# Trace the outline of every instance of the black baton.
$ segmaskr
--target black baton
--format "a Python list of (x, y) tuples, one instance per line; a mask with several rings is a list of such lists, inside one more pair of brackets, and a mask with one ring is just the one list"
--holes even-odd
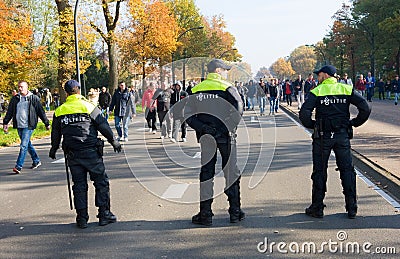
[[(321, 118), (319, 121), (320, 143), (321, 149), (321, 156), (322, 164), (324, 175), (325, 176), (327, 176), (327, 165), (325, 164), (324, 151), (324, 139), (323, 122)], [(326, 180), (324, 179), (325, 180), (324, 189), (325, 193), (327, 191), (326, 186)]]
[(72, 200), (71, 187), (69, 175), (68, 164), (67, 155), (64, 153), (65, 162), (65, 166), (67, 179), (68, 189), (69, 199), (70, 209), (73, 210), (73, 204)]

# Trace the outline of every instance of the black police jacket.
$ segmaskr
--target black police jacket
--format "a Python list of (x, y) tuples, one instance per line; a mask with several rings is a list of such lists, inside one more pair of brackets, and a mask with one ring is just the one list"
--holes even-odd
[(83, 151), (90, 152), (96, 148), (98, 131), (107, 138), (108, 142), (112, 142), (114, 139), (113, 133), (106, 119), (101, 115), (101, 111), (92, 103), (87, 100), (82, 96), (78, 94), (68, 96), (66, 102), (56, 109), (53, 118), (51, 138), (51, 144), (52, 148), (57, 150), (63, 136), (63, 141), (62, 145), (64, 151)]
[[(310, 128), (314, 128), (317, 120), (322, 126), (322, 131), (334, 132), (348, 127), (349, 125), (357, 127), (366, 122), (370, 114), (371, 110), (365, 99), (359, 94), (353, 90), (352, 86), (345, 84), (338, 83), (334, 77), (330, 77), (326, 79), (309, 93), (308, 98), (301, 107), (299, 114), (300, 120), (305, 127)], [(356, 105), (358, 112), (356, 117), (350, 120), (350, 113), (349, 108), (350, 104)], [(312, 113), (314, 109), (316, 109), (315, 120), (312, 120)]]
[(241, 119), (243, 112), (243, 104), (240, 96), (236, 88), (229, 83), (221, 79), (220, 75), (216, 73), (209, 73), (206, 80), (195, 86), (192, 90), (193, 95), (189, 96), (184, 109), (185, 118), (189, 126), (193, 128), (196, 132), (198, 141), (203, 134), (210, 134), (205, 132), (206, 128), (215, 130), (215, 134), (213, 136), (217, 143), (228, 143), (230, 138), (230, 133), (234, 133)]

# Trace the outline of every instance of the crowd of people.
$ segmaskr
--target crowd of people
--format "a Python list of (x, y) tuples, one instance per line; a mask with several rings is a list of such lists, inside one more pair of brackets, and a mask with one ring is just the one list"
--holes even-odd
[(318, 84), (314, 79), (312, 74), (309, 74), (306, 80), (302, 79), (302, 75), (298, 75), (297, 79), (293, 80), (288, 79), (284, 80), (280, 80), (276, 78), (260, 78), (258, 83), (253, 80), (245, 83), (241, 82), (234, 82), (237, 88), (244, 104), (245, 110), (254, 111), (255, 106), (258, 105), (260, 112), (260, 116), (264, 116), (267, 103), (269, 103), (269, 115), (273, 115), (278, 112), (280, 102), (287, 102), (288, 106), (292, 106), (292, 99), (296, 100), (298, 104), (298, 109), (300, 109), (311, 89), (312, 89)]
[[(386, 100), (384, 99), (392, 100), (392, 92), (394, 95), (394, 104), (396, 105), (398, 104), (398, 100), (400, 96), (400, 82), (399, 75), (396, 75), (393, 80), (388, 79), (384, 80), (383, 78), (376, 80), (374, 76), (371, 75), (371, 72), (368, 72), (367, 77), (362, 74), (359, 76), (354, 86), (355, 90), (361, 95), (367, 99), (367, 101), (372, 102), (376, 90), (378, 90), (378, 96), (379, 100)], [(352, 84), (351, 79), (349, 84), (353, 85)]]
[[(355, 184), (355, 173), (352, 165), (349, 141), (352, 137), (352, 127), (358, 127), (367, 120), (371, 110), (363, 95), (371, 102), (374, 92), (375, 80), (369, 72), (366, 79), (360, 78), (365, 87), (365, 93), (358, 89), (358, 80), (355, 89), (346, 74), (340, 79), (336, 78), (336, 67), (326, 65), (314, 73), (318, 75), (319, 85), (311, 73), (305, 80), (299, 74), (295, 80), (279, 80), (275, 78), (259, 78), (258, 82), (251, 80), (247, 83), (239, 82), (232, 84), (226, 81), (226, 72), (232, 68), (219, 59), (214, 59), (207, 65), (208, 75), (202, 83), (191, 81), (185, 89), (180, 82), (175, 82), (171, 85), (150, 83), (143, 94), (141, 103), (144, 110), (149, 132), (157, 134), (157, 118), (160, 130), (160, 138), (162, 142), (167, 138), (175, 144), (181, 130), (181, 141), (186, 143), (186, 130), (187, 124), (195, 130), (197, 139), (201, 147), (200, 194), (200, 212), (192, 217), (192, 223), (208, 226), (212, 225), (213, 180), (218, 150), (222, 158), (222, 166), (226, 183), (225, 193), (228, 198), (230, 223), (237, 223), (246, 217), (241, 208), (240, 196), (240, 185), (241, 173), (237, 166), (236, 131), (244, 110), (255, 111), (255, 105), (259, 106), (260, 116), (264, 116), (267, 103), (269, 103), (269, 116), (278, 112), (280, 101), (292, 106), (292, 96), (297, 102), (301, 121), (305, 127), (314, 129), (313, 142), (313, 189), (312, 204), (305, 211), (307, 215), (319, 218), (323, 217), (327, 160), (331, 149), (335, 151), (345, 196), (346, 208), (349, 218), (355, 218), (357, 211), (357, 202)], [(68, 97), (65, 102), (57, 108), (53, 116), (50, 156), (54, 160), (62, 139), (66, 168), (70, 170), (72, 176), (75, 208), (77, 214), (76, 221), (78, 228), (86, 228), (89, 217), (87, 195), (87, 173), (94, 183), (96, 191), (95, 203), (98, 208), (99, 225), (103, 226), (117, 221), (117, 217), (110, 211), (109, 181), (102, 161), (104, 141), (98, 138), (99, 131), (113, 147), (115, 152), (121, 152), (122, 147), (119, 141), (127, 142), (129, 138), (129, 125), (136, 112), (136, 106), (140, 101), (140, 96), (134, 85), (128, 88), (125, 82), (119, 82), (117, 90), (111, 95), (104, 86), (100, 89), (90, 89), (88, 100), (81, 95), (80, 84), (74, 80), (69, 80), (64, 88)], [(37, 96), (40, 92), (29, 93), (27, 81), (20, 81), (18, 85), (19, 93), (11, 99), (10, 108), (3, 121), (3, 131), (8, 132), (8, 124), (12, 119), (21, 139), (20, 152), (13, 173), (21, 174), (26, 154), (31, 154), (33, 164), (30, 168), (35, 169), (42, 164), (30, 140), (39, 118), (44, 122), (46, 129), (51, 129), (43, 105), (48, 111), (56, 93), (45, 90), (43, 99)], [(350, 120), (348, 103), (354, 104), (359, 110), (357, 117)], [(108, 115), (113, 112), (117, 137), (112, 131), (107, 121)], [(398, 97), (397, 91), (400, 81), (398, 77), (390, 83), (396, 90), (396, 105)], [(311, 115), (316, 110), (315, 120)], [(196, 98), (188, 98), (191, 94)], [(377, 87), (384, 81), (380, 80)]]

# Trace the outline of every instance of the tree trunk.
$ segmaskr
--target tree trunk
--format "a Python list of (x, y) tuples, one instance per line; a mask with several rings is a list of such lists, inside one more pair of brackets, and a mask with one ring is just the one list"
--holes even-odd
[(113, 8), (115, 8), (114, 13), (115, 17), (112, 16), (112, 10), (111, 12), (109, 4), (115, 1), (102, 0), (102, 5), (103, 13), (105, 20), (105, 24), (107, 29), (107, 33), (104, 32), (92, 22), (91, 23), (92, 28), (96, 30), (107, 44), (108, 48), (109, 66), (109, 90), (110, 94), (113, 94), (115, 89), (118, 87), (118, 55), (116, 49), (115, 31), (119, 17), (120, 11), (120, 5), (123, 0), (118, 0)]
[(74, 34), (73, 30), (72, 7), (67, 0), (55, 0), (57, 7), (58, 14), (59, 18), (60, 36), (60, 46), (58, 52), (58, 63), (59, 61), (58, 69), (57, 80), (61, 103), (65, 102), (66, 97), (66, 93), (63, 89), (63, 83), (68, 80), (71, 76), (67, 68), (68, 67), (67, 62), (68, 64), (67, 55), (72, 51), (72, 47), (74, 42), (73, 37), (70, 36)]
[(115, 89), (117, 89), (118, 85), (118, 57), (116, 51), (116, 43), (113, 41), (109, 41), (111, 42), (107, 42), (108, 47), (109, 65), (109, 91), (111, 95), (114, 93)]

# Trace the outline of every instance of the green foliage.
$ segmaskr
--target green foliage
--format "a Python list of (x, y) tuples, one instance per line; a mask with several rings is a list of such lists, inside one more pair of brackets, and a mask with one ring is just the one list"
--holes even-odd
[(167, 0), (166, 2), (170, 9), (172, 14), (176, 17), (177, 22), (181, 30), (177, 32), (180, 37), (178, 41), (182, 45), (178, 49), (175, 54), (176, 61), (185, 57), (195, 57), (208, 56), (207, 50), (206, 33), (204, 29), (193, 30), (186, 33), (183, 33), (187, 30), (198, 27), (204, 26), (203, 19), (199, 9), (195, 4), (194, 0)]
[[(1, 129), (0, 134), (0, 147), (11, 146), (20, 143), (20, 141), (17, 130), (11, 127), (9, 128), (9, 132), (10, 133), (6, 134)], [(31, 139), (38, 139), (49, 136), (51, 134), (50, 130), (46, 130), (45, 125), (41, 122), (39, 122), (36, 129), (34, 131)]]
[(394, 0), (384, 0), (380, 1), (368, 0), (353, 1), (353, 5), (349, 6), (344, 5), (334, 16), (335, 21), (331, 31), (324, 40), (328, 47), (327, 53), (331, 59), (333, 64), (344, 71), (351, 71), (353, 79), (358, 74), (370, 71), (378, 77), (389, 77), (394, 73), (393, 69), (394, 65), (399, 72), (400, 46), (400, 34), (398, 33), (400, 28), (399, 14), (400, 6), (400, 1)]
[(109, 84), (109, 78), (108, 69), (106, 65), (102, 59), (101, 60), (101, 56), (100, 56), (93, 55), (88, 58), (90, 60), (91, 64), (87, 69), (85, 73), (85, 75), (88, 87), (86, 88), (101, 88), (102, 86), (106, 86), (106, 88)]

